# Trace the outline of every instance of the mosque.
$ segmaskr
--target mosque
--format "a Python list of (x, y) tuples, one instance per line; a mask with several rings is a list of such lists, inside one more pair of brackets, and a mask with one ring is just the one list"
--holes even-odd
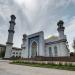
[(50, 37), (52, 38), (44, 39), (44, 32), (42, 31), (29, 35), (25, 34), (23, 36), (21, 47), (22, 48), (14, 48), (13, 45), (13, 36), (15, 32), (14, 30), (15, 24), (16, 26), (15, 19), (16, 19), (15, 15), (11, 15), (11, 21), (9, 21), (10, 25), (8, 32), (8, 39), (5, 46), (6, 48), (5, 47), (6, 50), (4, 59), (5, 58), (10, 58), (14, 56), (14, 57), (19, 56), (22, 58), (35, 58), (37, 56), (52, 57), (61, 57), (70, 56), (69, 51), (67, 39), (65, 33), (64, 35), (65, 26), (64, 28), (64, 23), (61, 19), (57, 24), (57, 28), (58, 26), (57, 30), (59, 34), (58, 38), (57, 36), (54, 36)]

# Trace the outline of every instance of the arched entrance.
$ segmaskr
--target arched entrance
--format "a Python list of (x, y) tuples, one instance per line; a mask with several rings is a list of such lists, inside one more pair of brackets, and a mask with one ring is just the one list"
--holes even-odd
[(33, 59), (36, 55), (37, 57), (37, 43), (34, 41), (32, 44), (31, 56)]

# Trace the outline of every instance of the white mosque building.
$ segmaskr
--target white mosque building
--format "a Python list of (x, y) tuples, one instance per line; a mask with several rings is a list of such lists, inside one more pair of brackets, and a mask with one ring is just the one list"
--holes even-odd
[(64, 33), (65, 27), (63, 25), (64, 23), (61, 19), (57, 24), (57, 28), (58, 26), (57, 30), (59, 34), (58, 38), (57, 36), (52, 36), (51, 38), (45, 39), (44, 38), (44, 32), (42, 31), (29, 35), (25, 34), (23, 36), (22, 42), (23, 40), (21, 47), (21, 49), (17, 49), (16, 51), (16, 48), (13, 48), (13, 37), (15, 30), (14, 32), (14, 27), (16, 23), (15, 22), (16, 17), (13, 15), (11, 15), (11, 21), (8, 23), (10, 23), (10, 27), (8, 31), (9, 32), (8, 37), (7, 44), (6, 42), (6, 47), (5, 58), (9, 58), (13, 56), (17, 56), (17, 55), (21, 57), (22, 58), (35, 58), (37, 56), (52, 57), (63, 57), (71, 55), (69, 53), (69, 52), (67, 39), (65, 34)]

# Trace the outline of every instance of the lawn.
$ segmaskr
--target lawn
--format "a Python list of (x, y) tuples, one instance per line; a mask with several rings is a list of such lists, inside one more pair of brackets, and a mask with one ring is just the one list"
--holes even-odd
[(11, 64), (24, 65), (29, 66), (36, 67), (49, 68), (59, 69), (66, 70), (75, 71), (75, 65), (65, 63), (64, 65), (60, 63), (58, 64), (53, 64), (55, 63), (49, 64), (45, 64), (41, 63), (43, 64), (38, 63), (28, 62), (16, 60), (9, 63), (11, 63)]

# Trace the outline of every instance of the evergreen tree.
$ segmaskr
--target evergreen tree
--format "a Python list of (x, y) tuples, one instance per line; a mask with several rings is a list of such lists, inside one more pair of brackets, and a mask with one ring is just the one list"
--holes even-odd
[(73, 41), (73, 48), (75, 51), (75, 38)]

